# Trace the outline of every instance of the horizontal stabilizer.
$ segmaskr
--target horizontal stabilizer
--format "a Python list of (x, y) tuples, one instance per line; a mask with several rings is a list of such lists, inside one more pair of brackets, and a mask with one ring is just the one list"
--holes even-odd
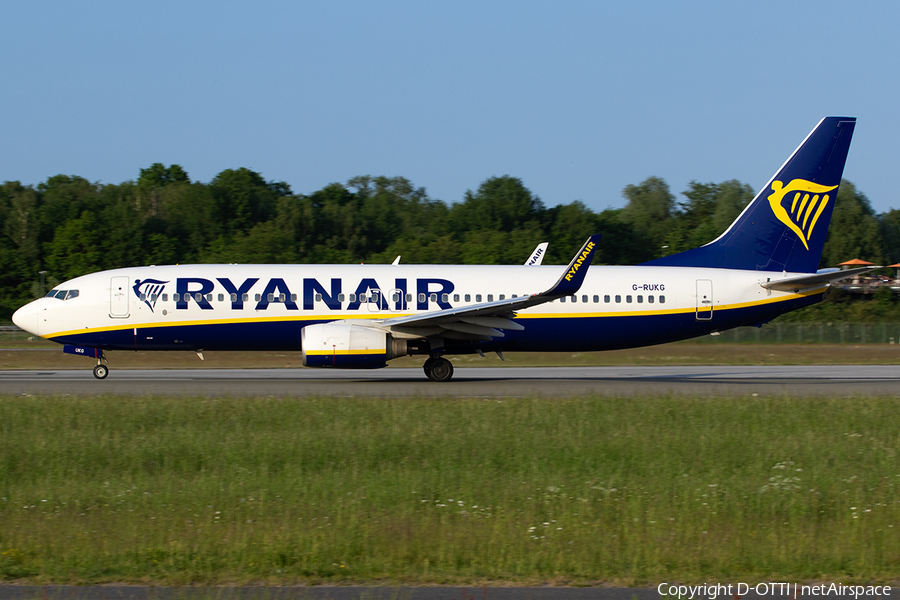
[(791, 291), (795, 292), (805, 288), (818, 287), (839, 280), (854, 276), (880, 268), (879, 266), (871, 266), (852, 269), (807, 275), (777, 280), (771, 280), (760, 284), (763, 288), (782, 291)]

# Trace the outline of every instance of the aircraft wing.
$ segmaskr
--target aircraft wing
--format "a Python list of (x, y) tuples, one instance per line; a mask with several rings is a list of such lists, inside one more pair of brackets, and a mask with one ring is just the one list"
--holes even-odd
[(524, 330), (523, 326), (510, 320), (520, 310), (552, 301), (558, 298), (576, 293), (580, 288), (597, 248), (598, 233), (588, 239), (553, 286), (544, 292), (485, 303), (388, 319), (382, 322), (380, 326), (388, 328), (393, 332), (418, 337), (439, 336), (460, 339), (487, 340), (504, 335), (502, 330)]
[(843, 279), (881, 268), (880, 266), (866, 267), (806, 275), (776, 280), (772, 280), (760, 283), (761, 287), (768, 289), (772, 289), (782, 291), (798, 291), (805, 288), (822, 286), (831, 282)]

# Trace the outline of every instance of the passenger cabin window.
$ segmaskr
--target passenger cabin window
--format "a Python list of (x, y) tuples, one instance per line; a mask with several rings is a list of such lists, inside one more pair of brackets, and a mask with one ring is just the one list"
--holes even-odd
[(611, 299), (610, 296), (611, 295), (604, 295), (604, 301), (605, 303), (609, 303)]
[(458, 294), (454, 294), (453, 298), (453, 302), (457, 304), (460, 300), (460, 295)]
[(615, 298), (615, 302), (617, 303), (621, 303), (621, 295), (616, 295)]
[(600, 301), (599, 295), (593, 295), (593, 303), (599, 303)]
[(429, 298), (431, 302), (437, 302), (437, 294), (435, 293), (431, 293), (433, 294), (430, 294)]
[(261, 294), (257, 294), (259, 293), (255, 294), (255, 301), (258, 302), (261, 300)]
[(639, 303), (643, 303), (643, 297), (642, 295), (638, 295), (637, 298), (637, 302)]
[(447, 293), (443, 293), (445, 294), (442, 294), (442, 302), (448, 302), (449, 300), (449, 296)]
[(180, 298), (180, 294), (176, 292), (172, 294), (172, 300), (175, 302), (179, 302), (181, 297)]
[(476, 294), (475, 296), (476, 302), (481, 302), (482, 300), (482, 295), (480, 294)]
[(163, 295), (162, 293), (162, 300), (163, 302), (167, 302), (168, 300), (168, 294), (164, 293)]
[(563, 296), (559, 298), (559, 299), (561, 303), (565, 303), (566, 302), (566, 298), (567, 297)]
[(418, 296), (418, 301), (419, 303), (423, 303), (426, 301), (426, 297), (424, 293), (419, 293)]
[(659, 302), (661, 303), (665, 303), (666, 301), (666, 299), (664, 295), (660, 295), (659, 298)]
[(345, 300), (345, 296), (342, 292), (341, 294), (338, 294), (338, 302), (343, 303)]
[(487, 300), (488, 302), (492, 302), (494, 298), (492, 293), (487, 295)]
[(653, 295), (649, 295), (648, 298), (648, 303), (654, 303), (654, 297)]
[(632, 303), (632, 296), (630, 295), (626, 295), (626, 303)]
[(230, 298), (231, 302), (237, 302), (237, 295), (236, 293), (232, 293), (231, 295), (230, 293)]
[(217, 298), (219, 302), (223, 302), (224, 300), (224, 294), (219, 293)]
[(471, 295), (469, 294), (465, 294), (464, 297), (464, 301), (467, 303), (471, 302)]
[(413, 295), (409, 293), (407, 293), (405, 298), (407, 303), (410, 302), (412, 302), (413, 298)]
[(499, 300), (503, 300), (505, 299), (505, 295), (504, 294), (500, 294), (499, 296)]
[(572, 303), (577, 303), (577, 297), (576, 295), (572, 295), (571, 298)]

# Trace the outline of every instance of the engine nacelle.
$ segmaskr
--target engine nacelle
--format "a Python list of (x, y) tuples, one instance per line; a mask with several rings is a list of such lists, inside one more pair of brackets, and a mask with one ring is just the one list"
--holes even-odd
[(336, 321), (328, 323), (306, 326), (301, 331), (302, 353), (302, 365), (309, 367), (323, 367), (356, 369), (385, 367), (388, 360), (407, 353), (407, 340), (397, 339), (385, 332), (360, 326), (344, 321)]

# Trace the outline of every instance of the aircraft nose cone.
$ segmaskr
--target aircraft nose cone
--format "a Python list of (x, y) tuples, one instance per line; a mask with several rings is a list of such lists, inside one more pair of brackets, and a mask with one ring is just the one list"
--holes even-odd
[(38, 320), (39, 311), (37, 306), (38, 302), (34, 301), (17, 310), (12, 317), (14, 324), (20, 328), (34, 335), (39, 335)]

